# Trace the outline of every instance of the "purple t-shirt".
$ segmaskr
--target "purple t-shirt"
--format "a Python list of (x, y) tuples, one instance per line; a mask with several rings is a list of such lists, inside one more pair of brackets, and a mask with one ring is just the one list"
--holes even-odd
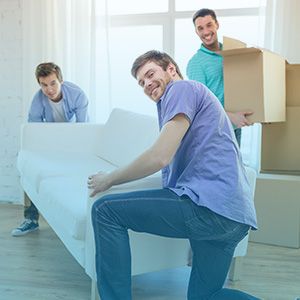
[(160, 128), (178, 114), (184, 114), (190, 120), (190, 126), (183, 139), (171, 163), (162, 170), (163, 187), (170, 189), (180, 196), (187, 195), (198, 205), (204, 206), (217, 213), (228, 218), (257, 228), (256, 215), (249, 185), (239, 149), (235, 139), (231, 123), (219, 101), (204, 85), (195, 81), (180, 80), (170, 82), (160, 100), (157, 104), (159, 123)]

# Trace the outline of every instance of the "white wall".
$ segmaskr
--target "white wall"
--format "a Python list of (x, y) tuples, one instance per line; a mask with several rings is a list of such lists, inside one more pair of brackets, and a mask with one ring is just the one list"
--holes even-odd
[(0, 162), (0, 201), (19, 202), (22, 200), (22, 191), (19, 182), (19, 178), (16, 166), (16, 159), (19, 148), (20, 134), (20, 126), (23, 120), (22, 101), (22, 39), (21, 18), (22, 14), (21, 5), (21, 0), (0, 0), (0, 71)]

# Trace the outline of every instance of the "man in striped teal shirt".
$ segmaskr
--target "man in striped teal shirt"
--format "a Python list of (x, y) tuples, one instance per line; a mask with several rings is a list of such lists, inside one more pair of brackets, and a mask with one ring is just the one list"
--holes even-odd
[[(222, 45), (218, 40), (217, 31), (219, 27), (215, 12), (209, 9), (201, 9), (194, 14), (193, 18), (196, 34), (200, 37), (202, 44), (200, 48), (194, 56), (189, 60), (187, 67), (187, 75), (189, 79), (198, 81), (204, 84), (212, 91), (224, 107), (224, 91), (223, 68), (223, 58), (219, 53), (222, 49)], [(247, 118), (247, 116), (253, 113), (249, 111), (235, 112), (226, 112), (231, 121), (235, 129), (235, 133), (239, 146), (241, 139), (241, 127), (252, 125)]]

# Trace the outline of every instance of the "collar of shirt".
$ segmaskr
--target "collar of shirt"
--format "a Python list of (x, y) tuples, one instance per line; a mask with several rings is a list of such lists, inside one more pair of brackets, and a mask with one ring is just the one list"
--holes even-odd
[[(207, 53), (207, 54), (220, 56), (220, 54), (214, 51), (212, 51), (208, 49), (202, 44), (201, 45), (201, 46), (199, 50), (200, 51)], [(223, 44), (221, 43), (219, 43), (220, 50), (223, 50)]]
[(166, 96), (166, 95), (168, 91), (174, 83), (174, 82), (172, 79), (167, 85), (165, 90), (159, 101), (158, 100), (157, 105), (160, 104), (161, 100), (162, 102)]

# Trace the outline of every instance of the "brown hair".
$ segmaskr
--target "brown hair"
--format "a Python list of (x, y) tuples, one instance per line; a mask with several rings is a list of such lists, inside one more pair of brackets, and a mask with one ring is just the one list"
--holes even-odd
[(62, 82), (63, 80), (63, 78), (61, 70), (58, 65), (55, 64), (51, 62), (46, 62), (48, 63), (43, 63), (39, 64), (36, 68), (35, 75), (38, 82), (39, 84), (39, 78), (41, 77), (45, 77), (53, 73), (55, 73), (59, 81)]
[(210, 9), (204, 8), (202, 9), (201, 9), (195, 12), (193, 16), (193, 23), (195, 24), (196, 19), (199, 17), (204, 17), (210, 15), (216, 23), (217, 21), (218, 23), (215, 11), (214, 11)]
[(139, 69), (147, 63), (149, 62), (153, 62), (160, 66), (165, 72), (170, 63), (174, 65), (176, 69), (177, 74), (179, 75), (182, 80), (184, 78), (183, 77), (177, 64), (167, 53), (162, 52), (155, 50), (151, 50), (139, 56), (134, 62), (132, 66), (131, 71), (132, 76), (136, 78), (137, 73)]

